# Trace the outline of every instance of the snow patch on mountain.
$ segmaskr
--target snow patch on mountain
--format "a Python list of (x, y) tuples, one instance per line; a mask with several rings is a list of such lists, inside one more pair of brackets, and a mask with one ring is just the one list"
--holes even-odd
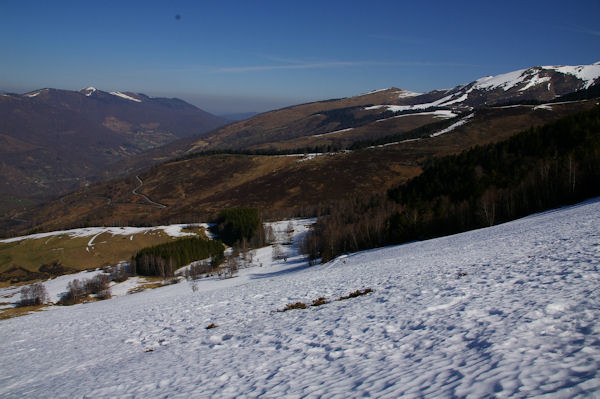
[(473, 119), (474, 113), (473, 113), (461, 119), (455, 123), (448, 127), (444, 129), (434, 133), (429, 136), (432, 137), (436, 137), (446, 133), (450, 132), (463, 125), (469, 122), (469, 121), (472, 117)]
[(376, 122), (381, 122), (386, 121), (392, 119), (408, 117), (417, 116), (432, 116), (436, 118), (444, 119), (453, 118), (459, 115), (449, 110), (437, 110), (435, 111), (421, 112), (404, 114), (391, 117), (392, 118), (387, 118), (376, 120)]
[(329, 132), (315, 135), (311, 136), (314, 137), (320, 137), (328, 135), (339, 134), (337, 133), (342, 133), (354, 130), (354, 128), (345, 128), (347, 129), (343, 129)]
[(117, 96), (124, 99), (136, 102), (142, 102), (142, 101), (136, 98), (130, 96), (124, 93), (116, 91), (112, 92), (110, 92), (111, 95)]
[(572, 75), (585, 82), (583, 88), (586, 89), (593, 85), (595, 81), (600, 78), (600, 63), (595, 63), (591, 65), (565, 66), (544, 66), (541, 68), (552, 70), (565, 74)]
[(96, 92), (98, 90), (95, 87), (91, 86), (88, 87), (81, 90), (85, 95), (89, 97), (90, 96)]
[(405, 98), (418, 96), (424, 94), (422, 93), (409, 91), (403, 90), (401, 90), (397, 92), (398, 98)]
[(474, 88), (477, 89), (490, 90), (498, 88), (502, 88), (506, 91), (515, 86), (521, 82), (525, 79), (527, 75), (523, 73), (528, 69), (522, 69), (507, 73), (494, 76), (489, 76), (478, 79), (475, 83)]

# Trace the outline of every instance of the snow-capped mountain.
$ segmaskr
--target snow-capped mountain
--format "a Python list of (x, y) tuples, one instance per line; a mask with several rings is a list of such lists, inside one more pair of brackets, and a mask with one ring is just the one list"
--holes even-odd
[(394, 109), (394, 112), (424, 109), (436, 107), (460, 107), (471, 108), (486, 105), (492, 105), (525, 100), (548, 101), (569, 93), (588, 88), (600, 82), (600, 62), (589, 65), (569, 66), (539, 66), (514, 71), (494, 76), (486, 76), (469, 83), (446, 90), (438, 90), (420, 95), (407, 97), (402, 93), (398, 95), (398, 101), (393, 104), (399, 106)]

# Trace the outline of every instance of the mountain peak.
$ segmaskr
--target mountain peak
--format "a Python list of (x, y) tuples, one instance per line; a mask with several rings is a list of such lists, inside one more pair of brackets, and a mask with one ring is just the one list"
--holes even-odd
[(90, 96), (96, 92), (97, 90), (95, 87), (91, 86), (88, 87), (83, 89), (82, 88), (79, 92), (89, 97)]

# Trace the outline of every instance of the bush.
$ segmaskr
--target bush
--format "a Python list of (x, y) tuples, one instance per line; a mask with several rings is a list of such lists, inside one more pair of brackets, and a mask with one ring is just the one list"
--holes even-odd
[(81, 302), (87, 298), (91, 294), (96, 295), (96, 298), (102, 300), (111, 298), (110, 284), (111, 280), (110, 276), (105, 274), (99, 274), (90, 279), (84, 280), (74, 279), (67, 284), (67, 291), (62, 296), (59, 302), (62, 305), (73, 305)]
[(28, 306), (41, 305), (48, 302), (49, 298), (47, 291), (45, 287), (42, 283), (36, 283), (31, 285), (25, 286), (20, 290), (21, 298), (17, 306)]
[(102, 292), (110, 289), (110, 285), (111, 279), (109, 275), (103, 274), (98, 274), (92, 278), (85, 281), (85, 289), (88, 294), (98, 294)]
[(86, 289), (86, 285), (82, 280), (77, 279), (70, 281), (67, 285), (67, 292), (63, 294), (59, 303), (65, 305), (72, 305), (80, 302), (87, 296)]

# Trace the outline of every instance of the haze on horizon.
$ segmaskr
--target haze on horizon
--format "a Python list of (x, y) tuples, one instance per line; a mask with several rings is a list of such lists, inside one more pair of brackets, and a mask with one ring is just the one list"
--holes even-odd
[(358, 1), (250, 2), (233, 1), (209, 2), (108, 1), (99, 3), (71, 1), (48, 2), (36, 0), (24, 2), (5, 2), (0, 5), (0, 48), (3, 58), (0, 68), (0, 90), (22, 93), (44, 87), (77, 90), (91, 85), (103, 90), (133, 91), (155, 96), (179, 97), (213, 113), (260, 112), (298, 103), (349, 96), (392, 86), (419, 92), (452, 87), (486, 75), (503, 73), (536, 65), (590, 64), (600, 60), (600, 3), (593, 1), (566, 2), (561, 1), (503, 2), (501, 8), (495, 3), (468, 1), (455, 5), (444, 2), (410, 3), (383, 0), (373, 4)]

